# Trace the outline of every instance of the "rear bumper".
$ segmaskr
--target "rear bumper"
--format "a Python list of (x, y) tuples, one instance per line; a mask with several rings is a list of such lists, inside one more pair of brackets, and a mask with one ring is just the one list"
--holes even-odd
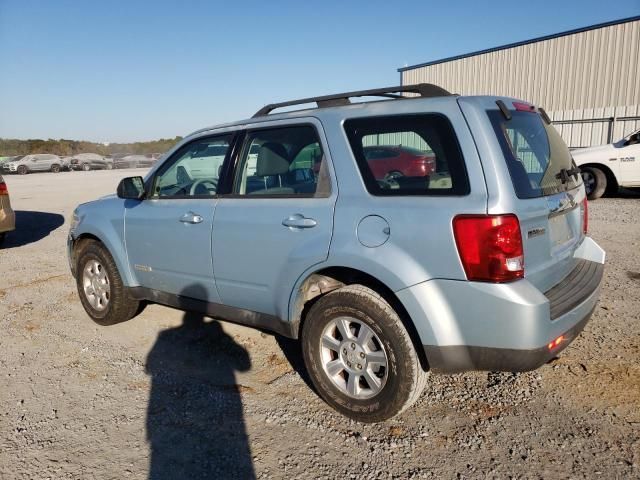
[(0, 197), (0, 233), (3, 233), (15, 230), (15, 214), (11, 207), (8, 197)]
[(543, 365), (556, 356), (578, 336), (590, 319), (593, 308), (585, 317), (563, 334), (563, 340), (556, 348), (550, 349), (547, 345), (533, 349), (514, 349), (468, 346), (445, 346), (441, 347), (425, 345), (424, 349), (431, 369), (436, 372), (451, 373), (474, 370), (501, 371), (518, 372), (534, 370)]
[[(585, 238), (585, 248), (578, 249), (576, 267), (565, 279), (544, 294), (526, 279), (506, 284), (498, 284), (436, 279), (396, 292), (414, 322), (422, 341), (429, 366), (433, 371), (454, 372), (470, 370), (523, 371), (535, 369), (555, 356), (575, 339), (587, 323), (597, 303), (604, 269), (604, 252), (591, 239)], [(548, 344), (562, 335), (564, 340), (556, 347), (549, 349)]]

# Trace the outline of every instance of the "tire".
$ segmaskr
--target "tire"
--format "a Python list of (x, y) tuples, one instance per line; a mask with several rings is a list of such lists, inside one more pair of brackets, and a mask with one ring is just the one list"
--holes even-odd
[(21, 175), (25, 175), (30, 172), (29, 171), (28, 169), (25, 165), (21, 165), (17, 167), (17, 173)]
[(607, 178), (604, 172), (600, 169), (596, 167), (581, 167), (583, 181), (588, 200), (595, 200), (603, 196), (607, 187)]
[(51, 172), (55, 173), (59, 173), (61, 170), (60, 165), (56, 164), (53, 164), (51, 167)]
[(81, 167), (82, 170), (85, 171), (90, 171), (91, 169), (91, 168), (90, 164), (86, 163), (83, 163)]
[[(354, 420), (367, 423), (383, 421), (398, 415), (408, 408), (418, 399), (426, 384), (429, 374), (423, 370), (409, 334), (398, 315), (384, 299), (374, 291), (362, 285), (349, 285), (333, 291), (320, 298), (310, 309), (303, 325), (302, 336), (302, 351), (306, 367), (313, 384), (322, 398), (337, 411)], [(366, 343), (361, 341), (362, 333), (373, 333), (373, 338)], [(348, 339), (344, 338), (340, 331), (349, 328)], [(353, 380), (351, 389), (349, 379), (353, 376)], [(380, 366), (386, 361), (386, 369)]]
[(77, 260), (76, 267), (76, 285), (81, 302), (86, 312), (97, 324), (105, 326), (121, 323), (134, 317), (139, 310), (140, 302), (131, 297), (123, 283), (113, 258), (107, 249), (100, 243), (96, 241), (89, 241), (79, 245), (79, 250), (76, 256)]
[(0, 246), (2, 246), (6, 238), (6, 232), (2, 232), (4, 233), (0, 233)]
[(106, 166), (106, 170), (112, 170), (113, 168), (113, 164), (107, 163)]

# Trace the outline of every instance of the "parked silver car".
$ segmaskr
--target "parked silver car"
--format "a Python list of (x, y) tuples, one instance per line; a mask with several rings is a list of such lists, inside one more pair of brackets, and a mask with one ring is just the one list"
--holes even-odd
[(37, 172), (50, 171), (56, 173), (60, 172), (62, 170), (63, 162), (59, 156), (51, 154), (31, 154), (28, 155), (17, 157), (12, 160), (2, 164), (2, 170), (6, 173), (11, 173), (26, 174), (32, 172)]
[[(569, 345), (586, 325), (598, 301), (606, 253), (588, 235), (588, 208), (582, 179), (568, 149), (542, 109), (508, 97), (453, 95), (436, 86), (427, 84), (338, 94), (270, 105), (259, 110), (251, 119), (199, 130), (179, 143), (144, 177), (125, 177), (114, 195), (81, 205), (75, 210), (68, 241), (69, 260), (81, 302), (89, 316), (100, 325), (111, 325), (136, 316), (144, 302), (156, 302), (271, 331), (299, 340), (305, 364), (314, 386), (328, 404), (353, 419), (368, 422), (385, 420), (407, 409), (428, 385), (428, 373), (473, 370), (525, 371), (540, 367)], [(398, 166), (366, 153), (371, 146), (403, 145), (425, 167), (390, 176)], [(277, 108), (316, 103), (319, 108), (272, 114)], [(381, 96), (392, 100), (351, 103), (351, 98)], [(409, 98), (398, 94), (405, 91), (419, 95)]]
[(120, 157), (114, 157), (114, 168), (120, 169), (129, 168), (147, 168), (152, 166), (158, 160), (151, 155), (134, 154)]

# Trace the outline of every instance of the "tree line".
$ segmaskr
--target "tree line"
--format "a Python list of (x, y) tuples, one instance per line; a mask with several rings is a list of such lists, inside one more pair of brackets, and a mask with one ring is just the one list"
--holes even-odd
[(62, 156), (72, 156), (81, 153), (95, 153), (103, 155), (109, 155), (121, 153), (140, 154), (161, 153), (165, 152), (182, 139), (179, 135), (172, 139), (162, 139), (144, 142), (124, 143), (113, 143), (106, 145), (99, 143), (62, 139), (57, 140), (53, 139), (44, 140), (40, 139), (31, 139), (25, 140), (0, 138), (0, 156), (8, 156), (25, 155), (39, 153), (47, 153)]

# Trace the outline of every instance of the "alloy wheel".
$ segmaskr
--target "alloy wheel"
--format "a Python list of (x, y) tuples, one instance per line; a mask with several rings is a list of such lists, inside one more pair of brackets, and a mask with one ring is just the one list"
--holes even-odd
[(345, 394), (356, 399), (366, 399), (377, 395), (385, 385), (388, 375), (388, 361), (386, 352), (380, 340), (376, 334), (368, 325), (357, 319), (343, 316), (331, 320), (324, 330), (320, 342), (321, 361), (324, 372), (334, 385)]
[(110, 301), (111, 291), (109, 278), (105, 269), (97, 260), (92, 259), (86, 263), (83, 272), (83, 288), (86, 299), (93, 308), (98, 311), (104, 311), (107, 307)]

